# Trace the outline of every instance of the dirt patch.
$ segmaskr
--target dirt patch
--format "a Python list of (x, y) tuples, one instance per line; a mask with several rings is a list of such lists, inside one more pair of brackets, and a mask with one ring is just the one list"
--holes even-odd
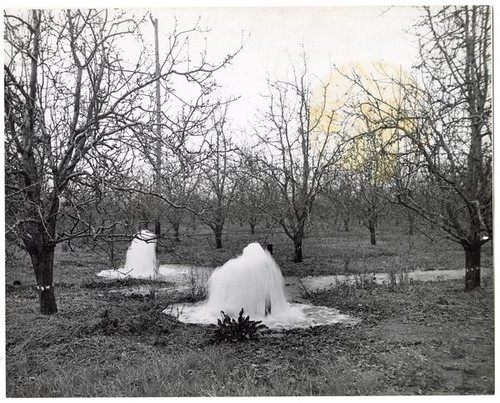
[(377, 364), (385, 374), (388, 384), (400, 393), (433, 394), (494, 394), (494, 328), (492, 287), (488, 286), (467, 293), (463, 291), (462, 280), (433, 283), (417, 283), (403, 292), (383, 292), (380, 288), (371, 290), (359, 290), (351, 295), (343, 298), (331, 291), (315, 293), (316, 302), (329, 303), (342, 306), (345, 311), (363, 316), (362, 333), (351, 336), (366, 348), (359, 349), (363, 360)]

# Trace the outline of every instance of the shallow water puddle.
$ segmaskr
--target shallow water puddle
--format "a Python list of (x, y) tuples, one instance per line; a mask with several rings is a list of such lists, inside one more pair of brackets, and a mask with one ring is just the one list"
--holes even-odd
[(196, 267), (184, 265), (178, 265), (168, 264), (159, 266), (159, 273), (157, 277), (150, 274), (132, 274), (124, 268), (108, 270), (104, 270), (98, 273), (97, 276), (110, 279), (123, 279), (131, 277), (145, 279), (158, 280), (168, 282), (182, 283), (188, 280), (190, 275), (201, 278), (205, 277), (208, 278), (213, 269), (200, 267)]
[[(312, 305), (304, 303), (297, 303), (303, 301), (302, 295), (304, 290), (311, 291), (333, 288), (342, 283), (353, 283), (357, 280), (354, 275), (334, 275), (336, 276), (296, 277), (284, 277), (285, 293), (294, 314), (286, 317), (276, 317), (272, 315), (261, 317), (252, 316), (251, 320), (260, 320), (270, 328), (275, 329), (307, 328), (314, 326), (337, 323), (354, 324), (358, 323), (359, 319), (343, 314), (333, 308)], [(141, 277), (133, 276), (139, 278), (158, 280), (174, 284), (166, 287), (146, 285), (141, 285), (115, 290), (126, 295), (133, 294), (149, 295), (153, 290), (157, 292), (188, 291), (195, 284), (199, 286), (205, 286), (207, 281), (214, 269), (179, 265), (160, 265), (158, 277), (146, 276)], [(162, 312), (175, 316), (182, 322), (189, 323), (214, 324), (220, 316), (220, 311), (207, 312), (200, 309), (206, 301), (194, 304), (177, 304), (169, 306)], [(420, 281), (436, 281), (452, 279), (463, 279), (465, 275), (465, 269), (455, 270), (423, 271), (415, 271), (407, 273), (408, 279)], [(110, 279), (124, 279), (131, 276), (122, 269), (101, 271), (98, 276)], [(370, 279), (379, 284), (390, 284), (390, 275), (386, 273), (376, 273), (367, 275)], [(492, 277), (492, 268), (481, 269), (481, 277)]]
[[(353, 325), (359, 323), (360, 319), (345, 314), (341, 314), (337, 309), (328, 307), (318, 306), (307, 304), (289, 303), (291, 314), (282, 317), (270, 315), (265, 317), (251, 316), (251, 320), (259, 320), (271, 329), (281, 329), (306, 328), (323, 325), (338, 323)], [(203, 302), (194, 304), (175, 304), (168, 307), (162, 312), (176, 317), (180, 321), (185, 323), (202, 324), (215, 324), (221, 317), (220, 312), (213, 311), (208, 314), (203, 310)], [(231, 315), (235, 317), (238, 315)]]
[(152, 288), (156, 292), (161, 292), (182, 291), (189, 290), (193, 284), (201, 285), (206, 283), (213, 269), (209, 268), (197, 267), (182, 265), (160, 265), (158, 276), (146, 275), (132, 275), (123, 268), (108, 270), (104, 270), (98, 273), (97, 276), (108, 279), (122, 279), (133, 278), (157, 281), (174, 284), (162, 288), (157, 282), (155, 286), (145, 284), (119, 289), (113, 292), (119, 292), (125, 295), (135, 294), (150, 295)]
[[(133, 276), (133, 278), (139, 278), (155, 280), (174, 283), (177, 290), (187, 289), (192, 281), (206, 283), (214, 269), (210, 268), (188, 266), (184, 265), (170, 265), (168, 264), (159, 266), (159, 277), (154, 277), (150, 275), (146, 276)], [(340, 283), (354, 283), (356, 278), (352, 275), (330, 275), (328, 276), (310, 276), (301, 278), (295, 277), (284, 277), (285, 284), (285, 288), (291, 291), (287, 293), (289, 297), (298, 297), (304, 287), (310, 291), (318, 290), (335, 287)], [(439, 281), (453, 279), (461, 279), (465, 277), (465, 269), (456, 269), (452, 270), (438, 270), (418, 271), (408, 272), (408, 278), (412, 280), (423, 281)], [(98, 273), (97, 276), (110, 279), (123, 279), (131, 277), (123, 268), (113, 270), (105, 270)], [(390, 283), (390, 277), (388, 273), (376, 273), (374, 274), (369, 274), (377, 284)], [(481, 277), (492, 277), (492, 268), (481, 268)], [(147, 288), (147, 286), (140, 286), (140, 288)], [(172, 287), (165, 287), (171, 290)]]
[[(302, 283), (305, 288), (309, 290), (317, 290), (334, 287), (341, 283), (355, 283), (356, 279), (354, 275), (336, 275), (334, 276), (327, 276), (305, 277), (300, 279), (296, 278), (288, 278), (288, 284), (298, 284)], [(439, 281), (465, 278), (465, 269), (457, 269), (453, 270), (436, 270), (420, 271), (418, 270), (407, 273), (408, 279), (419, 281)], [(379, 284), (386, 284), (390, 283), (390, 275), (387, 273), (371, 273), (366, 276), (374, 280), (373, 281)], [(481, 268), (481, 277), (488, 277), (492, 275), (492, 268)], [(400, 276), (400, 272), (396, 275)], [(399, 276), (397, 280), (399, 281)]]

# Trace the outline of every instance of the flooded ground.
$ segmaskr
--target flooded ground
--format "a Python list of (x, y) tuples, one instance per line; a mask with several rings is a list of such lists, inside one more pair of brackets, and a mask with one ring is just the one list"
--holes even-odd
[[(404, 272), (400, 272), (392, 274), (388, 273), (364, 273), (361, 275), (339, 275), (307, 277), (300, 278), (296, 277), (285, 277), (285, 285), (288, 291), (289, 298), (293, 299), (298, 297), (306, 291), (322, 290), (335, 287), (344, 283), (353, 283), (363, 281), (372, 281), (378, 284), (388, 284), (392, 281), (400, 281), (402, 276), (411, 281), (439, 281), (465, 278), (465, 269), (457, 269), (453, 270), (435, 270)], [(492, 268), (481, 268), (481, 278), (492, 277), (493, 273)]]
[[(304, 301), (303, 295), (310, 291), (332, 288), (344, 283), (353, 283), (364, 280), (382, 284), (391, 282), (391, 273), (367, 273), (362, 275), (339, 275), (307, 277), (284, 277), (285, 289), (288, 300), (292, 302), (296, 301), (300, 302)], [(155, 291), (186, 291), (195, 287), (205, 286), (214, 268), (208, 268), (179, 265), (160, 265), (159, 274), (155, 279), (170, 284), (164, 287), (155, 287)], [(394, 274), (393, 280), (399, 281), (401, 276), (406, 276), (411, 281), (439, 281), (455, 279), (463, 279), (465, 275), (465, 269), (457, 269), (453, 270), (440, 270), (416, 271)], [(121, 269), (101, 271), (98, 276), (111, 279), (127, 278), (128, 274)], [(125, 290), (119, 290), (120, 292), (129, 293), (145, 294), (149, 293), (150, 287), (146, 285), (141, 285)], [(481, 268), (481, 278), (493, 277), (493, 268)]]
[[(359, 319), (347, 315), (343, 315), (336, 309), (310, 305), (306, 297), (307, 293), (312, 291), (333, 288), (345, 283), (374, 282), (378, 284), (404, 281), (440, 281), (452, 279), (463, 279), (465, 275), (465, 269), (451, 270), (421, 271), (392, 273), (364, 273), (360, 275), (341, 275), (306, 277), (284, 277), (286, 299), (299, 313), (294, 320), (274, 320), (268, 317), (262, 319), (270, 328), (281, 329), (301, 327), (307, 327), (341, 322), (353, 324), (357, 323)], [(159, 269), (159, 275), (151, 279), (159, 280), (160, 284), (155, 283), (154, 288), (155, 292), (181, 292), (192, 291), (194, 287), (206, 287), (207, 281), (214, 269), (176, 265), (161, 265)], [(217, 318), (210, 317), (203, 320), (197, 317), (197, 312), (201, 303), (195, 304), (178, 304), (168, 307), (164, 312), (178, 317), (181, 321), (189, 323), (214, 323)], [(148, 295), (153, 289), (151, 285), (143, 284), (115, 291), (124, 294), (137, 294)], [(110, 270), (99, 272), (98, 276), (111, 279), (127, 278), (128, 274), (121, 270)], [(492, 277), (493, 273), (491, 268), (481, 270), (481, 278)], [(165, 283), (164, 288), (161, 283)]]
[[(360, 319), (350, 315), (340, 313), (340, 311), (334, 308), (302, 303), (289, 303), (290, 311), (286, 316), (277, 316), (272, 314), (264, 316), (252, 316), (251, 320), (259, 320), (269, 328), (274, 330), (280, 329), (307, 328), (322, 325), (341, 323), (351, 325), (359, 323)], [(187, 323), (210, 324), (215, 324), (221, 317), (220, 312), (214, 312), (208, 315), (204, 311), (203, 306), (205, 302), (199, 303), (181, 303), (172, 305), (166, 308), (163, 313), (175, 316), (179, 321)]]
[[(157, 276), (152, 275), (139, 277), (141, 278), (159, 281), (160, 285), (154, 287), (156, 292), (181, 291), (185, 291), (196, 287), (200, 287), (205, 285), (214, 269), (210, 268), (197, 267), (181, 265), (161, 265)], [(114, 270), (105, 270), (98, 273), (97, 276), (109, 279), (124, 279), (132, 277), (122, 268)], [(150, 285), (139, 285), (125, 289), (121, 289), (116, 291), (125, 294), (149, 294), (151, 287)], [(166, 284), (163, 288), (160, 283)]]

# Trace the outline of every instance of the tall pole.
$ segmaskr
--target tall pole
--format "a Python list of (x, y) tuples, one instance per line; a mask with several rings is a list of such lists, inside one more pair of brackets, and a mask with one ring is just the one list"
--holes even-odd
[[(155, 35), (155, 61), (156, 69), (155, 73), (156, 81), (156, 106), (155, 110), (156, 118), (156, 145), (155, 154), (156, 158), (155, 165), (155, 189), (157, 193), (161, 193), (161, 107), (160, 76), (159, 47), (158, 28), (158, 19), (150, 16), (154, 27)], [(161, 224), (159, 215), (159, 211), (155, 220), (155, 233), (158, 239), (161, 233)]]
[[(160, 80), (159, 46), (158, 27), (158, 18), (153, 19), (152, 15), (150, 13), (150, 17), (154, 27), (155, 37), (155, 62), (156, 70), (155, 68), (156, 88), (156, 106), (155, 110), (156, 118), (156, 145), (155, 154), (156, 158), (155, 165), (155, 189), (158, 194), (161, 194), (161, 103)], [(156, 250), (158, 254), (160, 243), (159, 242), (161, 231), (160, 211), (156, 211), (157, 214), (155, 220)], [(155, 272), (157, 275), (159, 267), (159, 260), (157, 257)]]

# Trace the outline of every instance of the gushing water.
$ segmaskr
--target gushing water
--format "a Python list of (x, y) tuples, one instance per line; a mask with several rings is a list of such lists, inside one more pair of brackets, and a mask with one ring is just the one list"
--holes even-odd
[(118, 270), (106, 270), (98, 273), (98, 276), (113, 278), (131, 277), (134, 278), (149, 278), (156, 277), (158, 273), (158, 269), (156, 253), (156, 243), (155, 234), (147, 230), (140, 230), (132, 241), (127, 251), (125, 265), (124, 267)]
[(168, 314), (177, 315), (179, 320), (188, 323), (198, 323), (211, 324), (215, 323), (223, 311), (231, 316), (236, 317), (242, 308), (254, 320), (260, 320), (271, 328), (282, 328), (307, 327), (322, 324), (341, 322), (348, 322), (355, 323), (356, 321), (346, 315), (342, 315), (335, 309), (286, 302), (284, 279), (278, 266), (270, 254), (257, 243), (253, 243), (244, 248), (242, 255), (230, 260), (214, 271), (208, 281), (208, 299), (198, 304), (176, 304), (163, 311)]
[(284, 293), (284, 281), (280, 270), (268, 252), (264, 250), (258, 243), (253, 243), (245, 247), (241, 256), (230, 260), (215, 270), (209, 279), (208, 283), (209, 297), (205, 307), (207, 312), (211, 311), (219, 314), (221, 310), (230, 315), (236, 315), (243, 308), (245, 312), (253, 317), (262, 318), (269, 315), (278, 316), (288, 315), (290, 308)]
[(141, 230), (132, 241), (130, 246), (127, 251), (124, 271), (133, 277), (152, 277), (156, 275), (158, 270), (156, 254), (156, 243), (155, 234), (147, 230)]

